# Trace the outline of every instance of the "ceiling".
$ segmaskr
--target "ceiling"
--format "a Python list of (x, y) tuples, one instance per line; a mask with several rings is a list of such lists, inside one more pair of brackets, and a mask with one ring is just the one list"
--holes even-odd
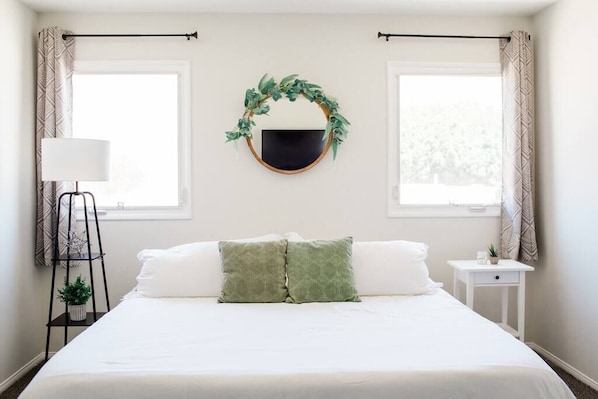
[(465, 15), (509, 15), (530, 16), (558, 0), (20, 0), (38, 12), (175, 12), (228, 13), (293, 13), (316, 14), (390, 14)]

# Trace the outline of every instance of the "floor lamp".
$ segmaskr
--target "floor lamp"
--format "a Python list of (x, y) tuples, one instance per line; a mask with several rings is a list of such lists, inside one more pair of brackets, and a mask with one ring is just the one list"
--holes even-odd
[[(102, 246), (94, 195), (87, 191), (79, 191), (78, 182), (83, 181), (106, 181), (109, 177), (109, 162), (110, 142), (102, 140), (66, 138), (43, 138), (41, 142), (41, 159), (42, 181), (68, 181), (75, 182), (75, 191), (62, 193), (57, 202), (56, 224), (54, 237), (53, 266), (48, 320), (45, 359), (48, 355), (51, 327), (64, 326), (64, 345), (67, 343), (67, 330), (69, 326), (78, 325), (89, 325), (97, 320), (98, 316), (96, 309), (95, 292), (93, 276), (93, 260), (100, 260), (102, 271), (107, 310), (110, 310), (104, 263), (104, 254)], [(90, 283), (92, 290), (92, 299), (93, 313), (89, 315), (94, 321), (79, 323), (69, 321), (67, 304), (65, 302), (65, 313), (56, 319), (52, 321), (53, 304), (57, 263), (66, 262), (66, 280), (69, 281), (70, 261), (88, 261), (89, 265)], [(85, 229), (87, 253), (82, 253), (73, 249), (70, 240), (75, 236), (75, 226), (71, 226), (77, 198), (82, 198)], [(69, 241), (63, 252), (60, 247), (59, 240), (61, 206), (64, 198), (68, 198), (67, 236)], [(99, 252), (92, 254), (89, 226), (88, 211), (88, 200), (92, 206)]]

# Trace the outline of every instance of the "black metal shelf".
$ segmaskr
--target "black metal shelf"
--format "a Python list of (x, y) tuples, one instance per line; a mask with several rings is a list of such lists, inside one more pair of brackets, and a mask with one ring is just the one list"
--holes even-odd
[(96, 312), (96, 316), (94, 320), (94, 312), (87, 312), (86, 319), (81, 321), (72, 321), (69, 316), (68, 313), (64, 313), (54, 319), (48, 324), (45, 326), (50, 327), (86, 327), (90, 326), (106, 314), (106, 312)]
[[(61, 216), (61, 206), (64, 198), (68, 196), (68, 218), (67, 218), (69, 234), (73, 231), (70, 220), (72, 216), (76, 197), (82, 197), (83, 203), (90, 199), (93, 207), (93, 219), (95, 226), (98, 252), (92, 252), (91, 247), (91, 240), (88, 213), (84, 212), (85, 239), (86, 247), (84, 252), (79, 253), (78, 249), (70, 248), (61, 253), (59, 247), (60, 217), (55, 226), (52, 276), (48, 316), (45, 355), (45, 359), (48, 360), (49, 352), (50, 338), (52, 327), (64, 327), (64, 346), (68, 341), (68, 327), (89, 327), (102, 317), (110, 310), (110, 306), (104, 260), (105, 253), (103, 252), (95, 200), (91, 192), (68, 192), (61, 194), (58, 200), (56, 215)], [(91, 303), (93, 311), (86, 313), (86, 319), (81, 321), (72, 321), (69, 316), (67, 304), (64, 305), (64, 313), (53, 319), (53, 307), (56, 294), (56, 273), (57, 265), (61, 263), (65, 264), (65, 281), (70, 281), (71, 263), (81, 262), (88, 264), (91, 293)], [(106, 306), (106, 312), (99, 312), (96, 306), (96, 290), (94, 284), (94, 270), (99, 270), (93, 265), (94, 261), (99, 261), (101, 265), (101, 270)]]
[(84, 253), (80, 254), (74, 253), (76, 254), (69, 254), (67, 257), (67, 254), (62, 254), (58, 257), (57, 261), (85, 261), (94, 260), (102, 258), (105, 254), (99, 253), (90, 253), (92, 254)]

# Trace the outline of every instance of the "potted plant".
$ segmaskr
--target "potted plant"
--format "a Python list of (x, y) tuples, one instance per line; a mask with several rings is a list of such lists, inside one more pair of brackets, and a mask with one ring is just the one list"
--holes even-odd
[(86, 319), (86, 304), (92, 294), (91, 287), (85, 283), (85, 279), (80, 274), (74, 282), (70, 283), (65, 279), (64, 287), (58, 290), (58, 298), (61, 302), (65, 302), (69, 308), (69, 316), (72, 321), (81, 321)]
[(498, 264), (499, 259), (498, 252), (494, 246), (493, 244), (490, 244), (488, 248), (488, 251), (491, 265), (492, 264)]

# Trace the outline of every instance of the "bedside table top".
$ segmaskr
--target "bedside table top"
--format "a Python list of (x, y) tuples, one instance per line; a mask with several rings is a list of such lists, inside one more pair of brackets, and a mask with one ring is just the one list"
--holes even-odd
[(476, 272), (501, 271), (535, 271), (534, 267), (509, 259), (501, 259), (497, 265), (493, 265), (488, 262), (485, 264), (480, 264), (475, 260), (451, 260), (447, 261), (448, 265), (459, 271)]

